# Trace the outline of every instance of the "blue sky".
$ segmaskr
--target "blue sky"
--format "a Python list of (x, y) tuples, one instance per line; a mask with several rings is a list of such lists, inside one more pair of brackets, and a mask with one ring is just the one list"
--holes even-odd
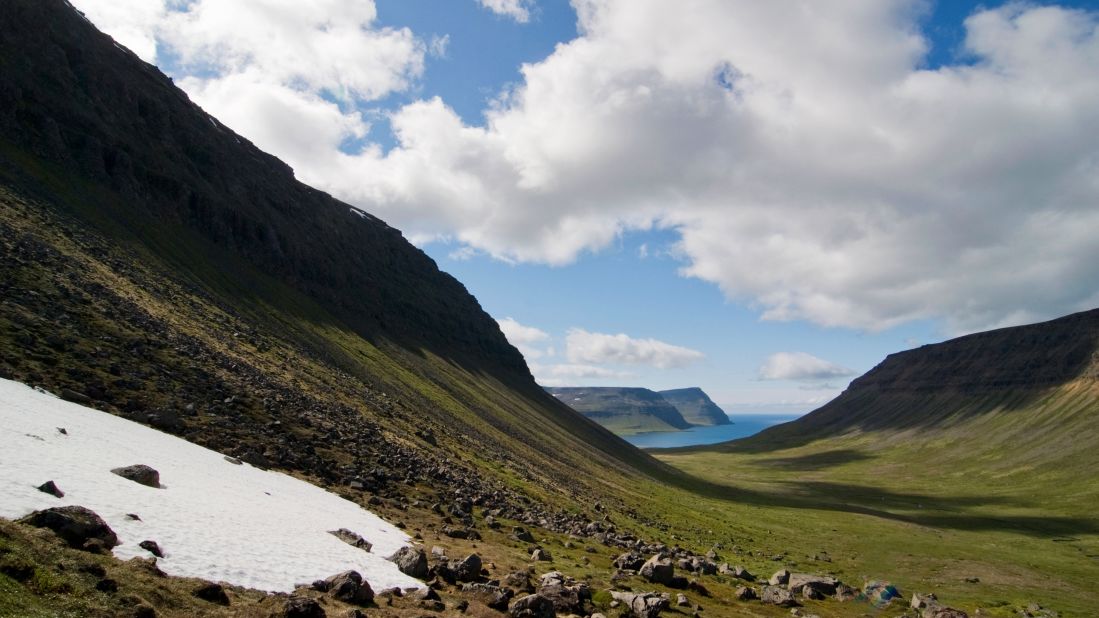
[(292, 165), (300, 178), (392, 223), (467, 286), (525, 354), (540, 382), (559, 385), (701, 386), (729, 411), (804, 412), (822, 403), (891, 353), (974, 330), (1046, 319), (1099, 304), (1099, 251), (1084, 231), (1099, 223), (1099, 193), (1090, 168), (1099, 160), (1097, 2), (1027, 3), (893, 0), (844, 6), (764, 4), (690, 0), (681, 4), (627, 0), (584, 0), (584, 16), (565, 0), (325, 0), (280, 8), (254, 0), (78, 0), (93, 22), (169, 73), (208, 112)]

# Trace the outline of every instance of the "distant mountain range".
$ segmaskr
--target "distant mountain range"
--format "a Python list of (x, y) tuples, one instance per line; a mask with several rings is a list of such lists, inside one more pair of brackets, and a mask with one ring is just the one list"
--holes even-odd
[(706, 394), (702, 389), (695, 387), (656, 392), (645, 388), (603, 387), (548, 387), (547, 391), (578, 412), (620, 435), (628, 435), (647, 432), (676, 431), (696, 426), (709, 426), (730, 424), (728, 417)]

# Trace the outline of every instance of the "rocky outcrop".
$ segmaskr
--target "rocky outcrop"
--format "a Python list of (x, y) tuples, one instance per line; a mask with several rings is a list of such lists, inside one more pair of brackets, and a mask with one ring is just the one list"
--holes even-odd
[(346, 543), (354, 547), (370, 552), (372, 548), (372, 544), (356, 532), (343, 528), (333, 531), (328, 532)]
[(511, 606), (508, 613), (511, 618), (555, 618), (555, 612), (553, 603), (549, 599), (537, 594), (531, 594), (518, 599)]
[(423, 579), (427, 576), (429, 568), (428, 560), (426, 555), (422, 548), (414, 547), (403, 547), (387, 559), (395, 563), (401, 572), (418, 579)]
[(613, 599), (620, 602), (631, 616), (635, 618), (655, 618), (670, 607), (670, 602), (667, 596), (653, 592), (637, 593), (613, 591), (611, 593)]

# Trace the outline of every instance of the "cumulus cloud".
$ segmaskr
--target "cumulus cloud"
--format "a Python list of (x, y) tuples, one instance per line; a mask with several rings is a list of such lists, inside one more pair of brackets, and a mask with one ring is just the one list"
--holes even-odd
[[(854, 371), (850, 369), (803, 352), (783, 352), (772, 354), (759, 369), (760, 379), (769, 380), (821, 381), (854, 375)], [(822, 386), (819, 388), (835, 388), (830, 386)]]
[(530, 20), (529, 4), (529, 0), (478, 0), (478, 3), (483, 7), (497, 14), (509, 17), (520, 23), (526, 23)]
[(570, 362), (581, 364), (602, 364), (643, 365), (663, 369), (685, 367), (704, 358), (702, 352), (670, 344), (654, 339), (634, 339), (625, 334), (611, 334), (595, 333), (577, 328), (569, 329), (566, 338), (566, 356)]
[(544, 386), (564, 386), (575, 385), (578, 381), (591, 380), (620, 380), (635, 377), (634, 373), (598, 366), (579, 364), (561, 363), (548, 365), (534, 364), (530, 366), (531, 371), (538, 383)]
[(127, 47), (146, 62), (155, 63), (157, 58), (157, 29), (166, 16), (166, 6), (164, 0), (114, 0), (106, 1), (74, 0), (74, 5), (84, 13), (88, 19), (110, 35), (119, 43)]
[[(346, 101), (368, 101), (408, 86), (422, 73), (425, 46), (406, 30), (377, 29), (372, 2), (328, 0), (306, 9), (270, 9), (268, 2), (198, 0), (184, 14), (170, 13), (156, 40), (177, 50), (186, 68), (215, 66), (217, 85), (197, 70), (184, 84), (216, 115), (293, 166), (299, 177), (385, 219), (422, 242), (441, 237), (503, 260), (564, 264), (609, 245), (624, 231), (660, 228), (677, 231), (684, 274), (717, 284), (728, 298), (755, 306), (765, 319), (813, 321), (817, 324), (875, 330), (913, 320), (942, 318), (952, 332), (1023, 322), (1089, 307), (1099, 296), (1099, 247), (1091, 232), (1099, 227), (1099, 20), (1095, 12), (1017, 3), (975, 13), (965, 21), (965, 64), (925, 69), (929, 43), (919, 30), (923, 0), (812, 4), (792, 12), (787, 5), (743, 0), (575, 0), (580, 35), (540, 62), (524, 65), (520, 83), (499, 95), (482, 126), (467, 126), (442, 99), (416, 101), (388, 115), (398, 144), (388, 153), (375, 146), (348, 153), (340, 147), (368, 129), (371, 119)], [(281, 104), (317, 124), (315, 142), (279, 135), (281, 113), (264, 122), (255, 101), (296, 97)], [(497, 1), (493, 6), (526, 8), (522, 3)]]

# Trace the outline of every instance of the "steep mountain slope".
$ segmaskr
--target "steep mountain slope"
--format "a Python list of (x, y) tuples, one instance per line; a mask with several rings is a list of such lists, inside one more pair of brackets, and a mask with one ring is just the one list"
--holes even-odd
[(599, 387), (550, 387), (545, 390), (583, 415), (620, 435), (658, 431), (675, 431), (689, 428), (691, 425), (676, 408), (667, 402), (659, 393), (643, 388)]
[(679, 411), (686, 421), (693, 425), (711, 426), (732, 424), (728, 416), (720, 407), (716, 405), (702, 389), (697, 387), (659, 391), (659, 394)]
[(329, 482), (386, 486), (401, 478), (422, 478), (446, 457), (431, 454), (435, 442), (467, 461), (447, 466), (453, 484), (470, 475), (462, 466), (496, 470), (492, 483), (527, 484), (560, 495), (591, 491), (593, 485), (667, 471), (661, 465), (547, 395), (533, 382), (522, 358), (464, 288), (384, 223), (297, 182), (286, 165), (259, 150), (193, 105), (165, 76), (99, 32), (63, 0), (13, 0), (0, 5), (0, 235), (3, 299), (0, 309), (0, 372), (147, 422), (157, 422), (202, 444), (260, 459)]

